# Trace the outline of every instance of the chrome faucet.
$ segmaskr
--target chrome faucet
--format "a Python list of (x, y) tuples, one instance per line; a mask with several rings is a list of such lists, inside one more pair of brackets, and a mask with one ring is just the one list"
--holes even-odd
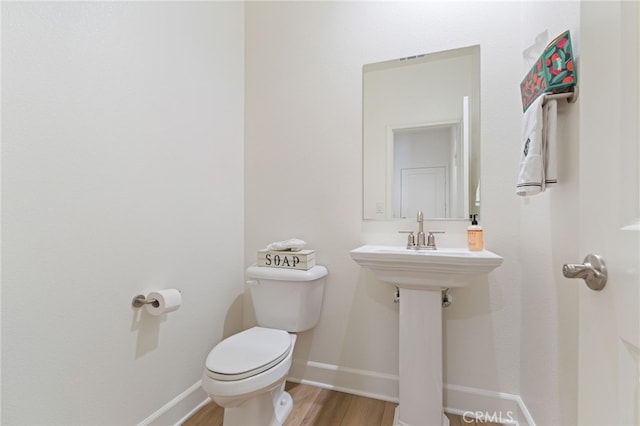
[(427, 238), (425, 238), (424, 226), (424, 216), (422, 211), (418, 211), (417, 216), (417, 221), (419, 225), (419, 229), (417, 235), (417, 242), (414, 235), (414, 231), (398, 231), (401, 233), (405, 233), (409, 234), (407, 241), (407, 249), (424, 250), (436, 250), (435, 238), (434, 233), (444, 233), (441, 231), (429, 231), (429, 234)]
[(416, 249), (421, 250), (419, 249), (424, 249), (426, 246), (425, 242), (424, 223), (423, 224), (424, 220), (423, 212), (418, 210), (417, 215), (417, 221), (419, 225), (419, 230), (417, 236), (417, 238)]

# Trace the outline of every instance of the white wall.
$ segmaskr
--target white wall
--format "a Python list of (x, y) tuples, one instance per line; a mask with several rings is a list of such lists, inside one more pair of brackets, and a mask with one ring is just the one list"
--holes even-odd
[[(481, 97), (482, 185), (482, 218), (487, 248), (505, 256), (504, 266), (467, 289), (455, 290), (453, 307), (445, 311), (446, 383), (518, 394), (520, 377), (520, 324), (521, 278), (518, 251), (520, 201), (513, 195), (518, 161), (521, 111), (518, 87), (521, 78), (519, 26), (521, 7), (519, 3), (401, 2), (298, 2), (270, 3), (259, 2), (246, 4), (246, 194), (245, 253), (247, 265), (255, 260), (255, 251), (269, 242), (295, 236), (303, 238), (317, 251), (317, 261), (330, 269), (320, 326), (299, 339), (293, 376), (392, 398), (397, 396), (398, 346), (397, 306), (392, 301), (392, 288), (378, 281), (349, 258), (348, 251), (366, 242), (402, 244), (405, 238), (395, 231), (418, 226), (414, 223), (384, 223), (362, 222), (361, 116), (363, 64), (477, 44), (481, 45), (482, 90)], [(441, 246), (465, 244), (467, 222), (431, 222), (426, 227), (448, 231), (438, 239)]]
[[(561, 100), (558, 106), (558, 185), (539, 195), (520, 200), (519, 247), (522, 265), (522, 305), (520, 374), (521, 378), (521, 395), (537, 424), (577, 424), (577, 381), (578, 353), (577, 330), (579, 285), (563, 277), (561, 270), (563, 263), (579, 261), (586, 255), (578, 250), (579, 233), (578, 222), (579, 123), (580, 101), (573, 105)], [(580, 2), (525, 2), (523, 6), (523, 17), (521, 31), (521, 51), (533, 44), (536, 36), (547, 29), (550, 40), (567, 29), (571, 30), (574, 51), (577, 55), (579, 69), (580, 35)], [(522, 76), (530, 68), (522, 62)], [(551, 8), (555, 13), (548, 13)]]
[[(243, 4), (210, 2), (181, 3), (113, 2), (2, 3), (2, 161), (3, 180), (2, 359), (2, 424), (126, 425), (151, 420), (175, 397), (199, 381), (207, 353), (216, 342), (241, 327), (242, 317), (239, 300), (243, 279)], [(183, 307), (164, 317), (152, 317), (130, 307), (134, 294), (172, 286), (182, 290)], [(164, 423), (174, 423), (177, 419), (164, 416)]]

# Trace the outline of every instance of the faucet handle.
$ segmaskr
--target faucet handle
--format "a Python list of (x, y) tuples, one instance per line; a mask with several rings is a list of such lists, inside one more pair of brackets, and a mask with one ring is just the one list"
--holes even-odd
[(426, 248), (429, 249), (434, 250), (436, 249), (435, 238), (434, 234), (441, 234), (446, 233), (443, 231), (426, 231), (428, 232)]
[(415, 231), (397, 231), (400, 233), (406, 233), (408, 234), (407, 241), (407, 249), (411, 249), (415, 248), (416, 244), (415, 241), (415, 237), (413, 233)]

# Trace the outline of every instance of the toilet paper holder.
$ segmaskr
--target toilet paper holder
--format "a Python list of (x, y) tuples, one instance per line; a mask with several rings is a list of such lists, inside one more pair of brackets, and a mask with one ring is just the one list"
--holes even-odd
[(133, 298), (132, 302), (132, 306), (136, 308), (139, 308), (147, 304), (151, 304), (152, 306), (157, 308), (159, 306), (159, 302), (154, 298), (148, 299), (143, 295), (142, 294), (138, 294)]

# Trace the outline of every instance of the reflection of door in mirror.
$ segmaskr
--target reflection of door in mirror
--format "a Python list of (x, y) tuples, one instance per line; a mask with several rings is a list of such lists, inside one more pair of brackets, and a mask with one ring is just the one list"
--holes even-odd
[[(405, 218), (410, 218), (412, 214), (418, 211), (422, 211), (427, 217), (446, 217), (446, 212), (448, 208), (447, 202), (446, 167), (419, 167), (417, 168), (402, 168), (399, 184), (400, 188), (400, 209), (398, 217)], [(426, 202), (427, 199), (432, 201)]]
[(416, 211), (421, 209), (427, 218), (466, 219), (470, 213), (477, 213), (476, 190), (479, 184), (479, 104), (480, 87), (479, 64), (479, 46), (464, 48), (366, 65), (363, 70), (363, 219), (397, 220), (415, 217)]
[(393, 206), (393, 218), (411, 218), (420, 210), (429, 218), (450, 218), (463, 217), (468, 209), (468, 185), (460, 184), (468, 179), (468, 106), (468, 97), (463, 97), (460, 112), (460, 121), (424, 124), (405, 128), (391, 127), (388, 132), (387, 151), (387, 191), (388, 197), (387, 204)]

